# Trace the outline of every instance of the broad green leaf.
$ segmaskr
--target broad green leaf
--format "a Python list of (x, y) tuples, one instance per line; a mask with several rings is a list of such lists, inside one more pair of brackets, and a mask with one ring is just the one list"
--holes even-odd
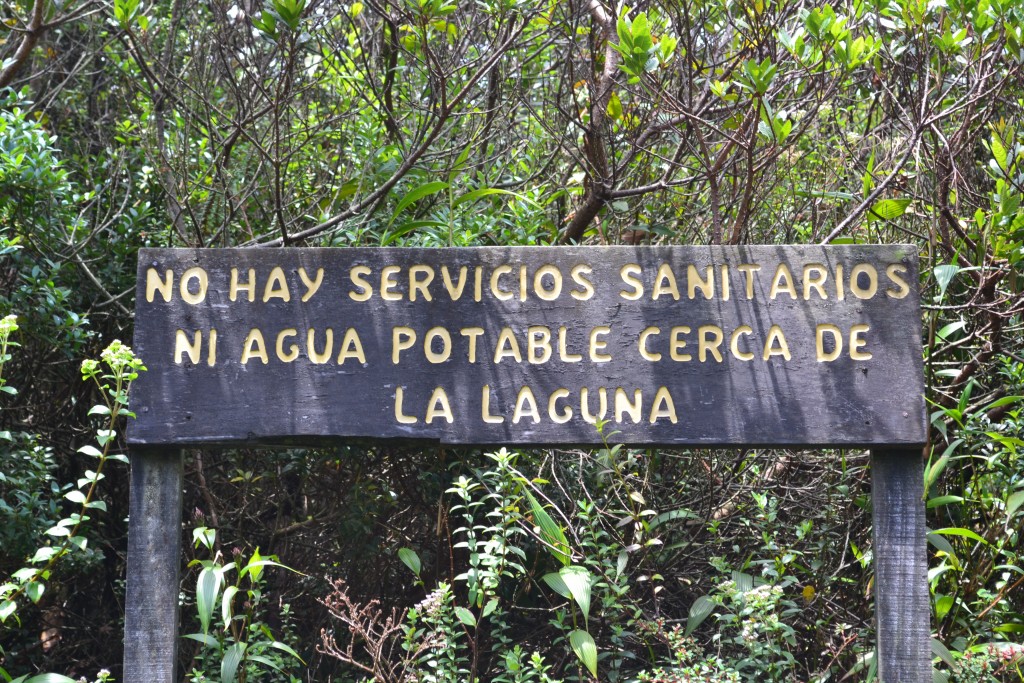
[(990, 143), (989, 147), (994, 159), (998, 165), (999, 169), (1005, 171), (1007, 167), (1007, 152), (998, 134), (993, 131), (990, 139)]
[(27, 596), (32, 603), (38, 603), (42, 596), (45, 590), (45, 584), (38, 581), (32, 581), (26, 585), (25, 591)]
[(942, 536), (934, 532), (929, 531), (927, 534), (927, 539), (936, 549), (949, 555), (955, 558), (956, 556), (955, 551), (951, 544)]
[(934, 276), (939, 287), (939, 300), (942, 300), (949, 285), (953, 278), (960, 270), (959, 266), (951, 264), (943, 264), (935, 267), (933, 271)]
[(221, 664), (221, 683), (234, 683), (239, 665), (241, 663), (246, 647), (246, 643), (240, 642), (236, 642), (225, 651)]
[(454, 200), (453, 206), (459, 206), (464, 203), (471, 202), (484, 197), (494, 195), (504, 195), (514, 197), (538, 209), (543, 208), (531, 199), (521, 194), (511, 191), (498, 188), (482, 188), (462, 194)]
[(4, 623), (11, 615), (15, 613), (17, 606), (15, 602), (9, 600), (0, 601), (0, 624)]
[(381, 241), (380, 246), (387, 246), (394, 242), (398, 239), (420, 228), (442, 228), (447, 229), (448, 224), (442, 221), (434, 220), (416, 220), (403, 223), (393, 231), (387, 233)]
[(229, 628), (233, 615), (233, 608), (232, 604), (235, 596), (239, 591), (239, 587), (231, 585), (225, 588), (224, 592), (221, 599), (222, 607), (222, 618), (225, 628)]
[(24, 680), (24, 683), (76, 683), (75, 680), (63, 675), (52, 673), (44, 673)]
[(278, 641), (274, 641), (270, 643), (269, 647), (280, 650), (288, 654), (301, 663), (305, 664), (304, 660), (300, 656), (295, 650), (286, 644)]
[(581, 630), (574, 630), (569, 635), (569, 640), (573, 651), (588, 670), (592, 676), (597, 677), (597, 651), (596, 644), (592, 636), (588, 632)]
[(951, 668), (955, 668), (956, 664), (952, 655), (942, 642), (933, 637), (931, 640), (931, 649), (933, 654), (938, 657)]
[(698, 597), (690, 608), (685, 631), (685, 635), (690, 635), (714, 611), (715, 605), (707, 595)]
[(222, 578), (221, 573), (206, 566), (200, 573), (197, 582), (196, 598), (198, 615), (200, 619), (203, 634), (208, 633), (211, 619), (220, 589)]
[(1017, 491), (1009, 495), (1006, 501), (1007, 518), (1012, 518), (1016, 512), (1024, 503), (1024, 490), (1020, 491)]
[(570, 566), (561, 568), (558, 573), (569, 590), (573, 599), (579, 606), (583, 614), (585, 623), (589, 621), (589, 613), (591, 605), (591, 592), (593, 581), (589, 571), (585, 567), (577, 566)]
[(454, 609), (456, 616), (463, 625), (470, 627), (476, 627), (476, 619), (470, 610), (464, 607), (458, 606)]
[(398, 551), (398, 556), (401, 562), (409, 568), (418, 579), (420, 577), (421, 569), (421, 561), (416, 552), (409, 548), (402, 547)]
[(568, 567), (571, 563), (568, 540), (561, 528), (550, 515), (529, 491), (524, 488), (524, 493), (531, 507), (534, 522), (539, 530), (540, 537), (556, 560)]
[(870, 210), (870, 214), (869, 219), (892, 220), (904, 214), (911, 201), (907, 198), (889, 199), (882, 200), (874, 204)]
[(966, 538), (987, 545), (991, 545), (984, 538), (972, 530), (960, 527), (948, 527), (950, 528), (937, 529), (933, 533), (945, 536), (957, 536)]
[(77, 504), (84, 504), (86, 501), (86, 496), (82, 491), (78, 490), (71, 490), (65, 494), (65, 498), (70, 501)]
[(95, 447), (91, 445), (86, 445), (79, 448), (77, 452), (94, 457), (102, 457), (102, 452)]
[(198, 641), (210, 647), (220, 647), (217, 639), (210, 635), (197, 633), (183, 635), (185, 636), (182, 637)]
[(441, 181), (433, 181), (419, 186), (409, 191), (398, 203), (389, 223), (393, 223), (399, 214), (406, 208), (424, 197), (431, 195), (448, 188), (448, 183)]
[(953, 495), (945, 495), (929, 499), (927, 503), (927, 508), (930, 509), (944, 505), (958, 504), (964, 501), (964, 497)]

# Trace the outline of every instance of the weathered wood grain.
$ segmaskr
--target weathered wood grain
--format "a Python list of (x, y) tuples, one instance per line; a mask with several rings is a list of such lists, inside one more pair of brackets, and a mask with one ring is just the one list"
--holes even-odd
[[(224, 445), (309, 445), (356, 439), (418, 440), (455, 444), (597, 444), (601, 437), (582, 409), (599, 416), (602, 391), (615, 441), (649, 445), (745, 445), (862, 446), (924, 443), (926, 431), (921, 363), (917, 258), (913, 246), (814, 246), (408, 249), (140, 250), (135, 347), (150, 369), (135, 383), (129, 440), (135, 444)], [(395, 357), (396, 329), (406, 327), (417, 340)], [(307, 346), (312, 333), (314, 355), (325, 350), (329, 328), (333, 347), (322, 365), (313, 362)], [(363, 358), (342, 343), (350, 329), (359, 337)], [(210, 330), (217, 330), (216, 357), (210, 366)], [(516, 339), (517, 352), (500, 335), (504, 327)], [(252, 329), (259, 330), (263, 348), (253, 348)], [(818, 325), (836, 326), (823, 332), (818, 350)], [(323, 280), (308, 294), (320, 268)]]
[(873, 530), (878, 671), (881, 683), (930, 683), (932, 679), (930, 639), (930, 611), (927, 572), (925, 509), (923, 498), (923, 465), (920, 449), (875, 449), (871, 455), (872, 480)]
[(131, 452), (131, 479), (124, 646), (124, 683), (177, 683), (175, 672), (177, 656), (180, 547), (183, 470), (182, 453), (176, 449), (136, 449)]

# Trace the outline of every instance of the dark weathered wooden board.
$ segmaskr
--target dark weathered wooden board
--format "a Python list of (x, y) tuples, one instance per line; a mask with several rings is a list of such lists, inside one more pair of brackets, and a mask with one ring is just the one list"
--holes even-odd
[[(593, 444), (601, 441), (592, 417), (600, 414), (600, 394), (607, 396), (606, 432), (616, 431), (613, 441), (655, 445), (911, 445), (925, 442), (917, 259), (913, 246), (812, 246), (408, 249), (141, 250), (136, 308), (135, 349), (150, 368), (133, 386), (130, 442), (140, 445), (320, 444), (345, 439), (423, 440), (454, 444)], [(328, 328), (333, 338), (330, 352), (317, 363), (311, 356), (325, 352)], [(415, 344), (394, 354), (415, 333)], [(672, 348), (673, 329), (684, 346)]]
[(920, 449), (877, 449), (871, 453), (873, 524), (878, 671), (879, 680), (888, 683), (928, 683), (932, 682), (930, 609), (927, 567), (923, 466)]
[(179, 617), (178, 604), (180, 591), (179, 570), (181, 559), (181, 519), (183, 479), (183, 457), (179, 449), (135, 449), (131, 454), (130, 526), (128, 548), (124, 638), (124, 666), (126, 683), (177, 683), (176, 674)]

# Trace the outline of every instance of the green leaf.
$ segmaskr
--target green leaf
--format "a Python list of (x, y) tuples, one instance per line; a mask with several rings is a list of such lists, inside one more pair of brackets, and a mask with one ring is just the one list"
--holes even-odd
[(524, 489), (524, 493), (531, 507), (534, 522), (539, 530), (540, 537), (553, 557), (564, 565), (569, 566), (571, 562), (568, 540), (561, 528), (528, 490)]
[(225, 652), (221, 665), (221, 683), (234, 683), (239, 665), (241, 663), (246, 647), (246, 643), (240, 642), (236, 642), (229, 647)]
[(959, 266), (951, 264), (943, 264), (935, 267), (933, 271), (934, 276), (939, 287), (939, 300), (941, 301), (944, 296), (948, 286), (954, 277), (960, 269)]
[(565, 585), (569, 590), (573, 599), (579, 606), (583, 614), (585, 623), (589, 621), (589, 613), (591, 605), (591, 593), (593, 581), (591, 574), (584, 566), (570, 566), (561, 568), (558, 573)]
[(40, 563), (49, 561), (58, 551), (58, 548), (49, 546), (38, 547), (30, 562), (33, 563)]
[(86, 501), (86, 496), (82, 491), (78, 490), (71, 490), (65, 494), (65, 498), (70, 501), (77, 504), (84, 504)]
[(409, 568), (418, 579), (420, 577), (421, 569), (421, 561), (416, 552), (409, 548), (402, 547), (398, 551), (398, 556), (401, 562)]
[(951, 668), (955, 668), (956, 664), (952, 655), (942, 642), (933, 637), (931, 640), (931, 649), (933, 654), (938, 657)]
[(222, 618), (225, 628), (229, 628), (233, 615), (233, 599), (240, 589), (234, 585), (226, 587), (221, 599)]
[(453, 206), (459, 206), (465, 203), (474, 201), (487, 196), (496, 195), (504, 195), (513, 197), (522, 201), (538, 209), (543, 208), (537, 202), (521, 194), (511, 191), (498, 188), (481, 188), (464, 193), (454, 200)]
[(1008, 518), (1012, 518), (1016, 512), (1024, 503), (1024, 490), (1020, 491), (1017, 491), (1009, 495), (1006, 500), (1006, 509)]
[(110, 415), (110, 409), (106, 405), (99, 404), (92, 406), (88, 412), (88, 415)]
[(16, 603), (10, 600), (0, 601), (0, 623), (4, 623), (10, 616), (14, 614), (17, 608)]
[(198, 615), (200, 619), (202, 631), (205, 634), (209, 632), (210, 621), (215, 607), (222, 580), (222, 576), (220, 572), (209, 567), (204, 567), (200, 573), (197, 582), (196, 598)]
[(685, 635), (689, 635), (700, 626), (701, 623), (714, 611), (715, 605), (707, 595), (698, 597), (690, 608), (685, 631)]
[(448, 188), (448, 183), (441, 181), (433, 181), (417, 187), (409, 191), (398, 203), (390, 221), (389, 226), (403, 210), (423, 197), (431, 195)]
[(199, 633), (194, 633), (185, 635), (182, 637), (198, 641), (210, 647), (216, 648), (220, 646), (217, 639), (210, 635)]
[(945, 495), (929, 499), (926, 506), (928, 510), (944, 505), (958, 504), (964, 501), (964, 497), (953, 495)]
[(972, 530), (960, 527), (949, 527), (951, 528), (936, 529), (933, 533), (945, 536), (957, 536), (966, 538), (987, 545), (991, 545), (984, 538)]
[(95, 447), (91, 445), (86, 445), (79, 448), (77, 452), (94, 457), (102, 457), (102, 452)]
[(75, 680), (63, 675), (52, 673), (46, 673), (34, 676), (24, 681), (24, 683), (76, 683)]
[(990, 143), (989, 147), (994, 159), (998, 165), (999, 169), (1005, 171), (1007, 167), (1007, 152), (1000, 138), (997, 133), (993, 131), (990, 139)]
[(454, 609), (456, 616), (463, 625), (470, 627), (476, 627), (476, 619), (470, 610), (464, 607), (458, 606)]
[(27, 584), (25, 590), (27, 596), (32, 603), (38, 603), (42, 596), (45, 590), (45, 583), (34, 581)]
[(597, 677), (597, 651), (596, 644), (592, 636), (588, 632), (581, 630), (574, 630), (569, 635), (569, 640), (573, 651), (579, 659), (590, 672), (592, 676)]
[(901, 216), (904, 214), (911, 201), (907, 198), (899, 199), (887, 199), (877, 202), (870, 210), (869, 220), (875, 219), (884, 220), (892, 220)]
[(286, 644), (278, 641), (274, 641), (270, 643), (269, 647), (280, 650), (288, 654), (301, 663), (305, 664), (304, 660), (300, 656), (295, 650)]

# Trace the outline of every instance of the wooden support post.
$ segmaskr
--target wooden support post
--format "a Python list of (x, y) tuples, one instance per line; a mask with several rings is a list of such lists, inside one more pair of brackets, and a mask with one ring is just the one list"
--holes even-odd
[(123, 683), (176, 683), (175, 669), (177, 657), (179, 580), (183, 476), (183, 457), (179, 449), (139, 449), (131, 453), (131, 479), (125, 620), (124, 665)]
[(876, 449), (871, 454), (877, 650), (878, 672), (881, 683), (931, 683), (930, 613), (926, 547), (925, 506), (923, 499), (923, 465), (920, 449)]

